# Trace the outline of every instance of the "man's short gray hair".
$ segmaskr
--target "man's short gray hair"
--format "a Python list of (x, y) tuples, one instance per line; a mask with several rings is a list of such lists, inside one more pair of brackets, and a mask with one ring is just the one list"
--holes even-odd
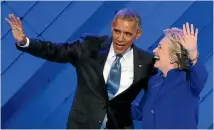
[(141, 24), (141, 19), (140, 15), (136, 12), (130, 9), (126, 8), (122, 9), (116, 12), (116, 14), (114, 18), (115, 21), (116, 18), (120, 18), (124, 20), (132, 21), (136, 21), (137, 23), (137, 28), (141, 30), (141, 26), (142, 22)]

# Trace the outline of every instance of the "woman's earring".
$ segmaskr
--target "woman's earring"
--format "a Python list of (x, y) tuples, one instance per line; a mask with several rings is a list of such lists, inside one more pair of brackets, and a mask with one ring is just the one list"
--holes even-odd
[(176, 63), (174, 61), (170, 60), (170, 64)]

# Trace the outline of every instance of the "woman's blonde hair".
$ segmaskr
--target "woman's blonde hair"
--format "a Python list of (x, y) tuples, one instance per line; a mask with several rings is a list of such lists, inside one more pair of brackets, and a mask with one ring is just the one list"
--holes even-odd
[(174, 27), (175, 28), (172, 28), (164, 30), (165, 37), (167, 37), (168, 38), (169, 52), (170, 57), (173, 62), (177, 63), (179, 69), (184, 70), (189, 70), (189, 59), (187, 50), (182, 46), (182, 42), (186, 41), (184, 39), (184, 37), (183, 30), (182, 30), (178, 28)]

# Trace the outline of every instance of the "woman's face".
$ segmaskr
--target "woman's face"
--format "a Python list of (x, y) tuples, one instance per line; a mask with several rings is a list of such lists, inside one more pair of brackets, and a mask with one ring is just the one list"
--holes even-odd
[(165, 36), (160, 42), (158, 46), (159, 47), (156, 47), (153, 51), (154, 54), (156, 59), (157, 59), (154, 65), (154, 67), (158, 68), (163, 71), (164, 70), (165, 70), (171, 66), (170, 62), (169, 49), (168, 40)]

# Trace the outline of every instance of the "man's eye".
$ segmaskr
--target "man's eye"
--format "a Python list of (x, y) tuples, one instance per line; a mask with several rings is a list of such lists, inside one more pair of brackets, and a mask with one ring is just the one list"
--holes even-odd
[(120, 31), (115, 29), (114, 31), (117, 33), (121, 32)]
[(126, 36), (131, 36), (131, 34), (130, 33), (126, 33)]

